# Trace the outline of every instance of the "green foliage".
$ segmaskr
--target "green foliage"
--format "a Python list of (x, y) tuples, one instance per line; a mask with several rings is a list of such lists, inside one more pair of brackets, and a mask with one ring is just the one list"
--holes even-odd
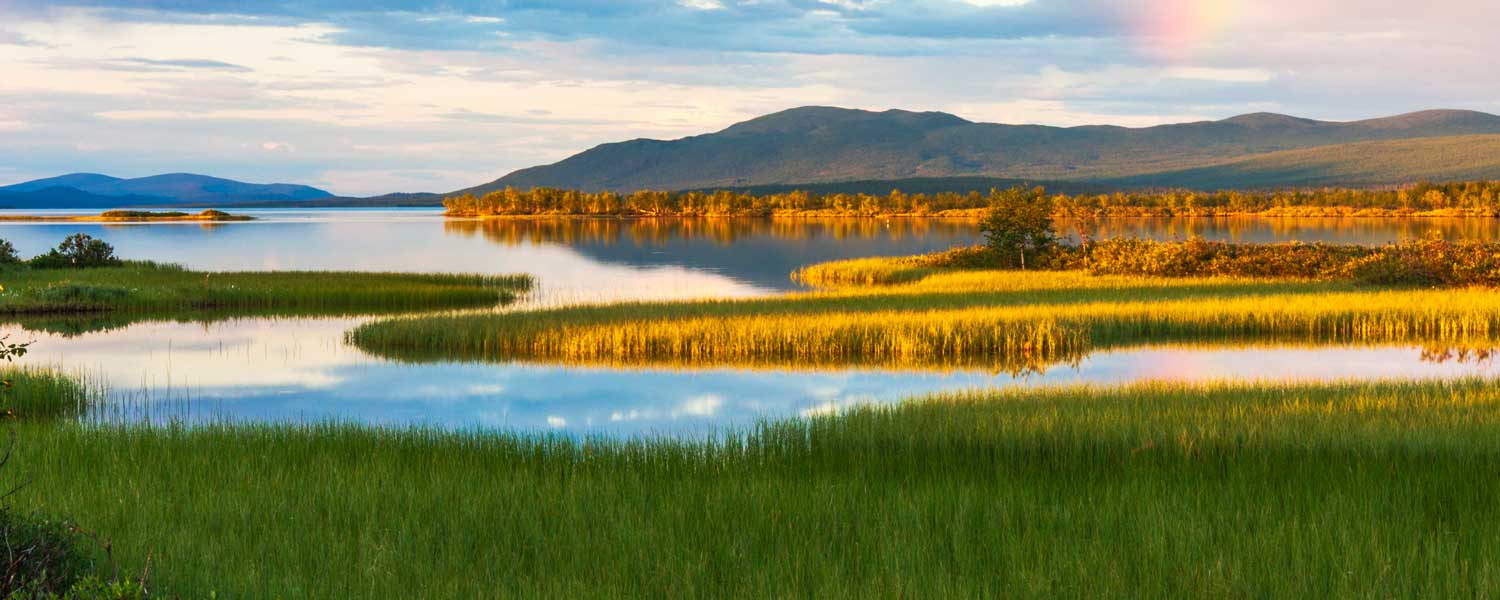
[(39, 269), (63, 269), (67, 268), (78, 269), (121, 266), (124, 262), (114, 256), (114, 249), (110, 244), (79, 232), (68, 237), (56, 248), (45, 254), (37, 256), (30, 261), (30, 266)]
[(996, 258), (1007, 266), (1018, 266), (1025, 270), (1027, 253), (1040, 254), (1056, 244), (1057, 239), (1052, 229), (1053, 200), (1047, 197), (1043, 188), (1038, 187), (1030, 190), (1011, 188), (1003, 192), (991, 191), (991, 205), (980, 224), (980, 229), (986, 239), (986, 244)]
[(116, 267), (72, 270), (18, 269), (6, 273), (4, 293), (0, 293), (0, 314), (33, 315), (105, 310), (160, 313), (174, 311), (237, 311), (241, 314), (328, 314), (384, 312), (389, 310), (492, 305), (510, 300), (531, 286), (530, 276), (506, 276), (348, 272), (195, 272), (180, 266), (131, 261)]
[(0, 553), (0, 598), (10, 599), (63, 597), (81, 579), (93, 570), (93, 562), (86, 551), (86, 540), (68, 523), (20, 514), (8, 507), (0, 508), (0, 540), (4, 540)]
[(89, 575), (76, 582), (63, 594), (48, 594), (37, 600), (147, 600), (150, 596), (146, 585), (140, 581), (129, 579), (120, 579), (114, 580), (102, 578), (96, 575)]
[(23, 263), (13, 244), (9, 240), (0, 239), (0, 268), (19, 265)]
[(59, 281), (31, 291), (31, 296), (38, 302), (61, 307), (102, 308), (129, 297), (132, 292), (130, 288), (120, 285), (66, 281)]
[(1500, 391), (1488, 380), (1458, 382), (1291, 384), (1146, 384), (1118, 387), (1055, 387), (959, 393), (715, 433), (691, 440), (582, 438), (543, 434), (367, 428), (332, 425), (207, 425), (191, 427), (26, 426), (21, 468), (41, 475), (20, 501), (84, 516), (110, 535), (123, 573), (141, 573), (150, 556), (153, 592), (197, 598), (209, 589), (232, 590), (232, 597), (880, 597), (894, 590), (946, 597), (1483, 597), (1500, 577), (1500, 478)]

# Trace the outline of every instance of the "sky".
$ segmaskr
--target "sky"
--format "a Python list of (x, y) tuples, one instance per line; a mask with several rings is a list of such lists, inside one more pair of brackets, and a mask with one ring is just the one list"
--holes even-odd
[(452, 190), (490, 181), (514, 169), (553, 162), (597, 144), (641, 137), (672, 138), (714, 131), (762, 114), (803, 105), (946, 111), (977, 122), (1150, 125), (1270, 111), (1331, 120), (1352, 120), (1432, 108), (1464, 108), (1500, 113), (1500, 77), (1495, 76), (1500, 8), (1493, 0), (532, 0), (288, 0), (263, 2), (162, 0), (0, 0), (0, 185), (80, 170), (129, 177), (188, 171), (262, 183), (304, 183), (343, 195)]

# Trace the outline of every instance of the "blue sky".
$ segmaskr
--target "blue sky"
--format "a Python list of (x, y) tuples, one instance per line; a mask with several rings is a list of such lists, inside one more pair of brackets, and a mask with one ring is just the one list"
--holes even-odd
[(1493, 76), (1500, 8), (1490, 0), (668, 0), (476, 1), (421, 2), (330, 0), (255, 2), (0, 0), (0, 184), (79, 170), (134, 176), (191, 170), (249, 181), (306, 183), (353, 196), (399, 191), (445, 191), (487, 181), (516, 168), (551, 162), (599, 143), (639, 137), (677, 137), (710, 131), (768, 112), (807, 104), (948, 111), (972, 120), (1016, 123), (1149, 125), (1266, 110), (1342, 121), (1442, 106), (1500, 112), (1500, 77)]

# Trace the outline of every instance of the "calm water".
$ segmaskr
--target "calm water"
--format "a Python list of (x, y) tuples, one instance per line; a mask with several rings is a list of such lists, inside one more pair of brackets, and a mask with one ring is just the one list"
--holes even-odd
[[(27, 363), (60, 365), (108, 386), (113, 397), (111, 415), (274, 420), (343, 419), (365, 422), (624, 432), (693, 433), (728, 424), (814, 412), (857, 402), (892, 401), (918, 393), (1010, 385), (1162, 380), (1500, 376), (1491, 361), (1430, 360), (1417, 347), (1149, 347), (1095, 353), (1078, 364), (1024, 377), (975, 371), (929, 372), (870, 370), (787, 371), (726, 369), (660, 370), (454, 363), (405, 365), (378, 359), (344, 344), (341, 335), (363, 318), (279, 319), (256, 318), (210, 323), (147, 322), (109, 331), (64, 337), (10, 325), (0, 329), (37, 342)], [(122, 256), (184, 263), (199, 269), (330, 269), (425, 271), (530, 272), (543, 284), (528, 304), (619, 299), (752, 296), (793, 288), (787, 273), (809, 263), (853, 257), (921, 253), (979, 240), (972, 222), (928, 220), (730, 221), (450, 221), (431, 210), (340, 210), (336, 211), (252, 211), (261, 221), (224, 224), (0, 224), (0, 236), (13, 242), (24, 256), (40, 253), (68, 234), (82, 231), (113, 243)], [(1252, 220), (1162, 220), (1106, 221), (1096, 236), (1202, 237), (1240, 241), (1302, 240), (1376, 244), (1419, 235), (1436, 226), (1451, 238), (1495, 239), (1499, 232), (1492, 221)]]

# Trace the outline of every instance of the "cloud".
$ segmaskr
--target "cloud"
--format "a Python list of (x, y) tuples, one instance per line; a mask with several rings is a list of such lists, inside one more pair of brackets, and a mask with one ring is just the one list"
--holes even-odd
[(712, 131), (760, 114), (806, 104), (947, 111), (979, 121), (1144, 125), (1267, 110), (1325, 119), (1362, 118), (1437, 106), (1500, 111), (1500, 82), (1488, 71), (1500, 44), (1486, 29), (1495, 11), (1488, 1), (1436, 0), (1427, 4), (1371, 0), (1355, 11), (1337, 0), (1042, 0), (997, 2), (981, 0), (450, 0), (435, 4), (392, 0), (244, 3), (225, 0), (10, 0), (0, 32), (1, 163), (31, 174), (85, 170), (142, 173), (188, 170), (317, 184), (342, 194), (454, 190), (604, 143), (639, 137), (672, 138)]
[(133, 65), (145, 70), (200, 70), (242, 72), (251, 72), (249, 68), (242, 66), (210, 59), (170, 59), (164, 60), (141, 58), (124, 58), (112, 62), (123, 65)]
[(719, 394), (704, 394), (687, 399), (676, 406), (671, 412), (672, 418), (691, 417), (711, 417), (724, 405), (725, 399)]

